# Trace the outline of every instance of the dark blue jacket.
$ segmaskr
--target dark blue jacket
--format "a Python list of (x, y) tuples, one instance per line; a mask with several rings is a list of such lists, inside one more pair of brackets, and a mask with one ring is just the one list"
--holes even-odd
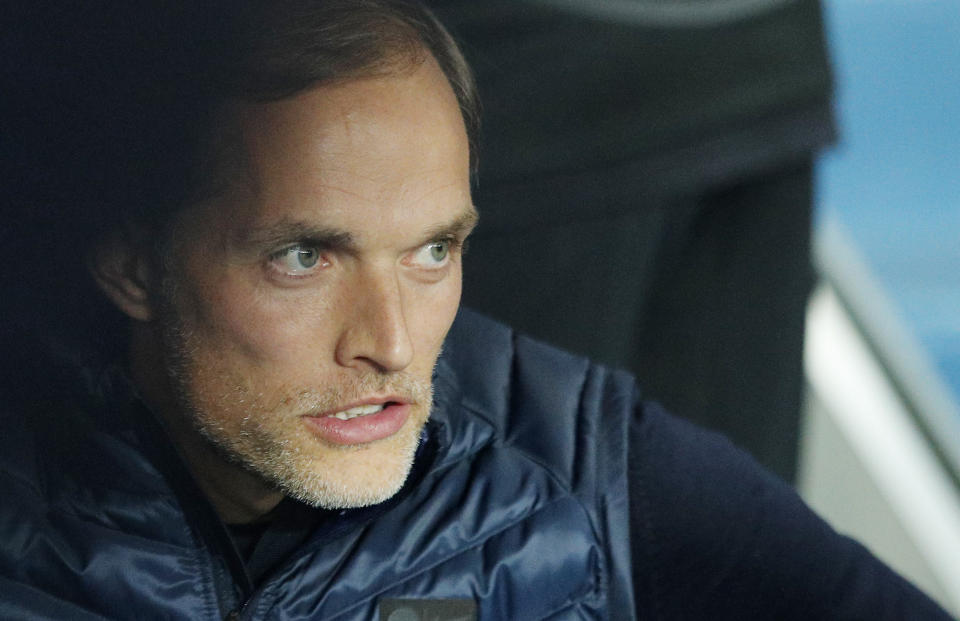
[(471, 600), (482, 620), (645, 619), (947, 619), (946, 615), (852, 542), (836, 535), (801, 504), (792, 492), (722, 440), (641, 403), (633, 379), (519, 336), (502, 326), (464, 311), (455, 323), (436, 373), (436, 406), (408, 482), (396, 497), (379, 506), (328, 514), (306, 543), (254, 588), (227, 533), (156, 422), (113, 374), (88, 377), (90, 400), (58, 387), (54, 370), (11, 389), (0, 442), (0, 619), (220, 619), (233, 610), (243, 619), (378, 619), (380, 606), (396, 598)]

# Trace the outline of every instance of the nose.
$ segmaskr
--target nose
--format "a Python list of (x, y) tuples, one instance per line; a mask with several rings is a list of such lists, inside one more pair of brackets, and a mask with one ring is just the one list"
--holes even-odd
[(411, 363), (413, 356), (413, 346), (405, 317), (403, 295), (397, 274), (390, 269), (377, 273), (370, 272), (358, 275), (354, 286), (350, 288), (349, 297), (353, 303), (344, 305), (346, 311), (342, 330), (337, 343), (335, 355), (338, 365), (353, 368), (372, 368), (379, 372), (394, 372), (402, 370)]

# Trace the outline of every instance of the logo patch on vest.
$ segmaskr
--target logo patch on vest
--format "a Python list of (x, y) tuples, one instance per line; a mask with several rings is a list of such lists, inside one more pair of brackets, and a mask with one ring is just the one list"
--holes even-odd
[(477, 621), (476, 604), (473, 600), (463, 599), (382, 599), (379, 603), (379, 621)]

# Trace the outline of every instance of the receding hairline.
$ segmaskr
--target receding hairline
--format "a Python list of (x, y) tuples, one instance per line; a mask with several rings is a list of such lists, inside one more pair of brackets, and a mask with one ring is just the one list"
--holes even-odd
[[(234, 97), (223, 102), (217, 112), (214, 125), (208, 133), (207, 144), (204, 148), (207, 154), (201, 165), (203, 180), (194, 199), (183, 205), (183, 209), (214, 199), (239, 183), (256, 182), (244, 136), (245, 118), (251, 108), (286, 102), (321, 89), (334, 89), (356, 83), (397, 78), (402, 79), (413, 75), (430, 62), (443, 77), (443, 87), (458, 105), (455, 89), (430, 50), (421, 44), (418, 51), (408, 50), (399, 52), (368, 70), (315, 83), (284, 98), (256, 99)], [(472, 149), (467, 121), (461, 112), (460, 117), (466, 135), (472, 161)]]
[(238, 50), (215, 44), (217, 61), (212, 63), (221, 79), (213, 81), (209, 91), (215, 104), (209, 110), (204, 128), (198, 132), (188, 190), (178, 202), (169, 203), (172, 213), (215, 197), (231, 183), (239, 154), (237, 129), (231, 119), (234, 110), (246, 104), (262, 104), (292, 99), (309, 90), (359, 81), (413, 73), (429, 59), (433, 59), (454, 95), (467, 136), (470, 172), (476, 175), (479, 134), (479, 105), (472, 73), (456, 42), (428, 8), (419, 3), (396, 0), (331, 0), (321, 3), (297, 0), (281, 3), (289, 11), (273, 11), (269, 2), (250, 0), (230, 21), (225, 41), (236, 40), (246, 43)]

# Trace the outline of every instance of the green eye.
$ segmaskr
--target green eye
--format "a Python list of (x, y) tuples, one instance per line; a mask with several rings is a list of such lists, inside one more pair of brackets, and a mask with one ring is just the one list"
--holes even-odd
[(306, 276), (323, 267), (321, 249), (303, 244), (285, 248), (271, 255), (270, 261), (272, 265), (284, 274), (291, 276)]
[(304, 269), (308, 269), (314, 267), (317, 263), (319, 259), (319, 252), (315, 249), (311, 249), (297, 248), (292, 251), (296, 255), (295, 260), (299, 268)]
[(439, 263), (443, 261), (448, 256), (450, 248), (450, 242), (446, 240), (437, 242), (430, 245), (430, 255), (433, 260)]
[(424, 270), (438, 270), (447, 266), (451, 260), (451, 252), (455, 247), (455, 240), (447, 239), (444, 239), (431, 242), (420, 247), (408, 260), (410, 264)]

